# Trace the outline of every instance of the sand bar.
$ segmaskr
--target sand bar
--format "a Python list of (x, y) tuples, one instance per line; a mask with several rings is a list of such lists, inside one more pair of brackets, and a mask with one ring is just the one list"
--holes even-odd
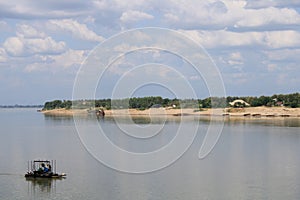
[[(266, 107), (262, 106), (262, 107), (233, 108), (217, 109), (204, 109), (200, 111), (193, 109), (173, 109), (159, 108), (155, 108), (144, 110), (129, 109), (105, 110), (105, 116), (129, 116), (127, 115), (136, 116), (143, 116), (147, 117), (152, 116), (168, 116), (172, 117), (177, 116), (215, 116), (238, 117), (264, 118), (283, 117), (281, 118), (288, 117), (300, 117), (300, 108), (276, 107)], [(41, 111), (46, 115), (64, 116), (81, 115), (88, 115), (88, 109), (55, 109), (51, 110)]]

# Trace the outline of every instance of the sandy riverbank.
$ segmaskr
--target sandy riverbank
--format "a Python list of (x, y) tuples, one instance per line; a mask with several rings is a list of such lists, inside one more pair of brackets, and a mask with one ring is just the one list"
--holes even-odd
[[(254, 118), (263, 117), (300, 117), (300, 108), (275, 107), (249, 107), (247, 108), (237, 108), (215, 109), (205, 109), (201, 111), (193, 109), (175, 109), (155, 108), (144, 110), (129, 109), (129, 110), (125, 109), (115, 110), (105, 110), (105, 116), (125, 116), (129, 115), (134, 116), (190, 116), (218, 116), (241, 117), (256, 117)], [(76, 110), (68, 109), (70, 110), (62, 109), (57, 109), (53, 110), (41, 111), (46, 115), (66, 116), (79, 115), (88, 115), (87, 109), (80, 109)]]

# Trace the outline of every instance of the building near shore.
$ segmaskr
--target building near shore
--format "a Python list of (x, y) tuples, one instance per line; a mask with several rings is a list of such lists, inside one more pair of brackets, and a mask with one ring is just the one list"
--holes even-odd
[(233, 107), (248, 107), (251, 105), (245, 101), (241, 99), (237, 99), (237, 100), (232, 101), (234, 102), (229, 102), (229, 105)]

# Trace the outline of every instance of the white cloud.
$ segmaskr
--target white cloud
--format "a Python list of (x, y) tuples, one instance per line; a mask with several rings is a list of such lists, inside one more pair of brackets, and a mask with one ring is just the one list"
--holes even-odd
[[(155, 18), (151, 13), (153, 13), (153, 7), (155, 7), (157, 0), (152, 1), (142, 0), (92, 0), (92, 6), (94, 10), (92, 11), (95, 15), (95, 19), (96, 23), (104, 26), (108, 26), (123, 30), (128, 26), (134, 26), (136, 22), (144, 20), (151, 20)], [(162, 3), (164, 2), (159, 2)]]
[(299, 0), (266, 0), (247, 0), (247, 4), (246, 7), (249, 8), (257, 8), (274, 7), (285, 7), (300, 6), (300, 4)]
[(176, 27), (189, 27), (187, 28), (206, 26), (224, 26), (224, 24), (228, 24), (228, 20), (226, 16), (227, 8), (225, 4), (221, 1), (216, 1), (212, 0), (206, 1), (198, 1), (188, 0), (186, 1), (170, 0), (170, 4), (166, 5), (168, 7), (163, 8), (164, 10), (164, 16), (166, 24), (170, 24)]
[(24, 52), (24, 46), (23, 42), (20, 38), (16, 37), (10, 37), (6, 39), (3, 45), (4, 48), (7, 53), (13, 56), (19, 56), (23, 54)]
[(66, 50), (66, 45), (63, 41), (58, 42), (54, 41), (51, 37), (41, 38), (30, 38), (14, 37), (10, 37), (5, 40), (3, 46), (7, 53), (11, 55), (12, 56), (23, 56), (35, 54), (49, 54), (47, 53), (53, 54), (60, 53)]
[[(271, 28), (264, 26), (281, 25), (296, 25), (300, 23), (300, 16), (294, 6), (300, 6), (299, 0), (291, 0), (287, 1), (283, 0), (210, 0), (203, 1), (187, 0), (154, 0), (150, 1), (142, 0), (95, 0), (79, 1), (81, 0), (55, 1), (45, 0), (41, 2), (32, 0), (25, 0), (21, 2), (14, 0), (9, 1), (4, 1), (0, 2), (0, 12), (4, 17), (15, 18), (42, 18), (46, 19), (69, 18), (78, 18), (82, 17), (86, 18), (84, 21), (88, 20), (102, 25), (109, 26), (114, 25), (116, 29), (116, 24), (121, 23), (120, 25), (139, 21), (156, 19), (159, 23), (166, 27), (180, 28), (199, 29), (203, 28), (215, 29), (229, 27), (243, 28), (246, 27), (258, 27)], [(81, 26), (73, 22), (59, 22), (68, 24), (65, 29), (72, 33), (76, 37), (82, 33), (77, 35), (72, 28)], [(78, 38), (83, 38), (94, 41), (100, 41), (94, 32)], [(90, 19), (85, 17), (90, 15)], [(62, 28), (63, 25), (57, 25)]]
[(164, 8), (164, 17), (166, 21), (166, 24), (171, 24), (171, 26), (178, 28), (198, 29), (207, 28), (212, 29), (230, 27), (240, 28), (251, 27), (263, 27), (267, 29), (274, 25), (296, 25), (300, 23), (300, 14), (293, 8), (289, 8), (267, 7), (258, 9), (246, 8), (247, 2), (246, 0), (238, 0), (234, 1), (230, 0), (220, 0), (198, 1), (189, 0), (183, 1), (173, 0), (171, 4)]
[(300, 45), (300, 32), (288, 30), (289, 31), (276, 31), (261, 33), (263, 34), (265, 38), (265, 42), (269, 47), (274, 48), (295, 47)]
[(234, 60), (243, 60), (242, 56), (240, 52), (234, 52), (230, 54), (230, 58)]
[(273, 61), (285, 61), (300, 62), (300, 56), (299, 58), (300, 53), (300, 49), (279, 49), (281, 50), (265, 51), (264, 50), (264, 54), (267, 55), (268, 59), (268, 60)]
[[(15, 0), (9, 1), (0, 1), (0, 12), (4, 18), (31, 18), (35, 19), (40, 18), (48, 19), (67, 18), (77, 18), (91, 16), (90, 20), (96, 21), (101, 24), (110, 25), (121, 22), (125, 23), (148, 19), (148, 20), (155, 19), (167, 27), (171, 26), (177, 28), (204, 28), (216, 29), (222, 27), (261, 27), (265, 25), (294, 25), (299, 24), (300, 20), (299, 14), (293, 6), (300, 6), (299, 0), (291, 0), (287, 1), (283, 0), (216, 0), (197, 1), (193, 0), (154, 0), (150, 1), (144, 0), (90, 0), (84, 1), (78, 0), (56, 1), (46, 0), (42, 1), (28, 0), (19, 1)], [(159, 13), (154, 15), (149, 13)], [(103, 19), (109, 20), (109, 23)]]
[(86, 54), (86, 51), (82, 50), (73, 50), (69, 49), (69, 50), (61, 54), (57, 55), (49, 55), (45, 56), (41, 55), (36, 58), (34, 62), (27, 65), (26, 64), (25, 70), (26, 72), (45, 71), (45, 70), (52, 71), (60, 71), (64, 69), (67, 69), (71, 67), (78, 67), (82, 63), (85, 58)]
[(152, 3), (151, 2), (146, 0), (93, 0), (92, 3), (97, 10), (100, 10), (120, 11), (130, 10), (138, 8), (145, 8), (150, 6), (148, 5)]
[(270, 7), (266, 8), (257, 10), (253, 9), (245, 9), (243, 13), (243, 17), (235, 23), (235, 27), (261, 27), (265, 25), (280, 25), (278, 24), (284, 25), (299, 24), (300, 22), (300, 16), (298, 12), (293, 9), (285, 8), (279, 8)]
[(17, 25), (17, 29), (16, 36), (12, 37), (9, 37), (4, 41), (3, 46), (5, 50), (9, 55), (14, 56), (26, 56), (36, 54), (52, 54), (61, 53), (66, 50), (66, 46), (65, 42), (61, 41), (57, 42), (43, 32), (38, 30), (31, 26), (24, 24), (20, 24), (22, 25)]
[(39, 31), (33, 27), (26, 24), (18, 24), (17, 27), (17, 35), (18, 37), (33, 38), (45, 38), (46, 36), (45, 32)]
[(181, 30), (183, 33), (190, 37), (194, 40), (198, 42), (207, 48), (212, 48), (236, 46), (259, 44), (262, 40), (263, 39), (260, 33), (256, 32), (239, 33), (227, 31), (226, 30), (214, 31), (195, 31), (197, 30), (191, 31)]
[(60, 66), (64, 68), (68, 68), (74, 66), (78, 66), (82, 63), (86, 56), (86, 51), (82, 50), (71, 50), (71, 49), (62, 54), (50, 56), (50, 58), (51, 58), (55, 61), (55, 65), (56, 65)]
[(228, 60), (228, 64), (233, 65), (242, 65), (244, 64), (243, 59), (243, 58), (240, 52), (234, 52), (230, 54)]
[(120, 18), (120, 19), (123, 23), (127, 23), (134, 22), (147, 19), (151, 19), (155, 18), (151, 15), (144, 12), (142, 12), (134, 10), (128, 10), (130, 11), (123, 12), (121, 17)]
[(179, 16), (172, 13), (168, 13), (164, 14), (164, 16), (168, 23), (170, 23), (171, 21), (172, 24), (177, 22), (180, 21), (180, 17)]
[[(0, 1), (0, 11), (1, 15), (0, 26), (0, 36), (1, 40), (0, 49), (0, 66), (11, 66), (15, 69), (22, 69), (28, 72), (38, 71), (51, 72), (73, 73), (80, 64), (87, 52), (80, 49), (92, 48), (93, 43), (85, 41), (99, 42), (103, 40), (103, 36), (109, 36), (119, 32), (124, 27), (155, 26), (178, 29), (204, 46), (219, 65), (228, 78), (226, 81), (232, 81), (231, 87), (237, 82), (243, 84), (239, 87), (243, 93), (253, 89), (253, 82), (259, 85), (260, 81), (269, 82), (272, 88), (280, 73), (286, 73), (284, 88), (299, 88), (299, 81), (292, 83), (291, 77), (299, 78), (300, 33), (299, 28), (300, 21), (299, 0), (210, 0), (203, 1), (187, 0), (91, 0), (84, 1), (80, 0), (53, 1), (49, 0), (38, 1), (34, 0), (22, 0)], [(126, 69), (149, 60), (175, 65), (179, 63), (171, 56), (165, 56), (161, 51), (151, 57), (141, 56), (133, 62), (125, 59), (108, 69), (122, 75)], [(131, 40), (144, 42), (145, 46), (151, 42), (144, 34), (132, 35)], [(132, 49), (137, 47), (126, 45), (127, 39), (114, 49), (122, 51)], [(179, 45), (176, 40), (170, 44), (162, 44), (169, 48)], [(191, 73), (186, 76), (193, 80), (201, 79)], [(268, 75), (263, 76), (259, 75), (264, 73)], [(271, 71), (273, 76), (268, 76)]]
[(41, 1), (31, 0), (21, 0), (23, 1), (15, 0), (8, 1), (0, 1), (0, 12), (2, 17), (25, 19), (44, 18), (62, 18), (78, 16), (85, 14), (89, 12), (89, 1), (75, 0), (67, 0), (61, 1), (45, 0)]
[(49, 23), (49, 27), (55, 30), (59, 30), (64, 31), (69, 33), (73, 36), (80, 39), (90, 41), (95, 41), (100, 42), (104, 40), (104, 38), (98, 35), (87, 27), (85, 24), (82, 24), (74, 20), (70, 19), (64, 19), (62, 20), (50, 20)]
[(0, 63), (6, 62), (7, 61), (7, 57), (5, 49), (1, 48), (0, 49)]
[(122, 43), (120, 44), (116, 46), (115, 46), (113, 50), (117, 52), (129, 52), (140, 48), (137, 46), (132, 46), (126, 43)]
[(53, 54), (65, 52), (66, 46), (65, 42), (59, 41), (61, 42), (58, 42), (54, 41), (51, 37), (47, 37), (45, 38), (27, 39), (24, 42), (25, 45), (29, 52), (35, 54), (35, 53), (40, 54), (46, 54), (44, 53), (50, 54), (55, 53)]
[[(144, 33), (141, 31), (135, 31), (135, 32), (130, 34), (130, 37), (126, 37), (126, 41), (125, 39), (124, 42), (119, 44), (115, 46), (114, 46), (113, 50), (118, 52), (122, 52), (122, 53), (131, 51), (136, 50), (141, 48), (145, 48), (149, 47), (145, 44), (148, 43), (150, 40), (151, 42), (151, 36), (147, 35), (149, 34)], [(136, 45), (132, 45), (132, 43), (134, 44)], [(132, 42), (133, 41), (135, 42)]]
[(276, 31), (254, 32), (233, 32), (224, 30), (216, 31), (192, 31), (180, 30), (185, 34), (201, 44), (205, 47), (208, 48), (232, 47), (237, 46), (261, 46), (265, 48), (281, 48), (296, 47), (300, 45), (300, 32), (287, 30), (283, 31)]
[(244, 71), (245, 65), (245, 59), (243, 55), (239, 52), (235, 51), (233, 51), (229, 53), (224, 53), (216, 58), (218, 62), (219, 66), (222, 66), (223, 70), (228, 72), (229, 71), (233, 73), (240, 72)]

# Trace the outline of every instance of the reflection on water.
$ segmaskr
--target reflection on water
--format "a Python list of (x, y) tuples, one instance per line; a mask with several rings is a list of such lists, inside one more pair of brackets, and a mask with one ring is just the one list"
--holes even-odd
[(50, 197), (52, 193), (56, 194), (56, 185), (57, 181), (61, 181), (63, 180), (57, 179), (39, 178), (26, 178), (26, 180), (28, 184), (28, 195), (30, 196), (35, 198), (33, 199), (37, 199), (43, 197)]
[(300, 127), (300, 119), (299, 117), (297, 118), (288, 117), (284, 118), (285, 117), (263, 118), (234, 118), (234, 117), (228, 119), (228, 123), (235, 123), (239, 124), (242, 123), (255, 124), (267, 126), (272, 126), (289, 127)]
[[(218, 117), (216, 116), (212, 117), (208, 116), (167, 116), (169, 117), (161, 116), (151, 116), (153, 117), (145, 116), (116, 116), (118, 117), (107, 116), (104, 118), (97, 118), (93, 116), (89, 115), (83, 116), (75, 116), (80, 118), (80, 120), (87, 121), (93, 121), (98, 120), (98, 122), (104, 122), (102, 121), (113, 122), (129, 123), (142, 124), (161, 124), (165, 123), (172, 122), (178, 123), (186, 121), (197, 121), (205, 123), (209, 123), (211, 120), (216, 121), (225, 122), (225, 124), (248, 124), (269, 126), (292, 127), (300, 127), (300, 117), (271, 117), (267, 118), (257, 117), (234, 117), (222, 116)], [(74, 121), (72, 116), (43, 115), (47, 124), (69, 123)]]
[(49, 115), (44, 115), (44, 120), (47, 125), (59, 125), (71, 123), (73, 122), (73, 117), (71, 116), (65, 116)]
[(50, 190), (55, 190), (55, 186), (52, 183), (53, 180), (49, 179), (42, 178), (38, 179), (30, 179), (26, 178), (27, 183), (28, 181), (28, 186), (30, 189), (29, 193), (33, 194), (41, 192), (39, 193), (49, 193), (52, 191)]

